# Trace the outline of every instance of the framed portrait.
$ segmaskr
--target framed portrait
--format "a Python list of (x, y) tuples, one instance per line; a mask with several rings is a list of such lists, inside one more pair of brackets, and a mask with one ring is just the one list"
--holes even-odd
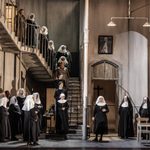
[(99, 35), (98, 38), (98, 54), (112, 54), (113, 48), (113, 36), (109, 35)]

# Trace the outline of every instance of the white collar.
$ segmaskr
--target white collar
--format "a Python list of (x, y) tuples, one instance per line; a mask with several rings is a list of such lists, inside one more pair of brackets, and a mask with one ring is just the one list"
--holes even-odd
[(64, 99), (64, 100), (61, 99), (57, 101), (60, 103), (64, 103), (68, 101)]

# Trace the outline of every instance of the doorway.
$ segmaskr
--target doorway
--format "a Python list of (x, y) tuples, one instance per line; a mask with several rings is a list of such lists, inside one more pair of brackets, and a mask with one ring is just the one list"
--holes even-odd
[(104, 96), (105, 99), (107, 104), (108, 104), (109, 112), (107, 115), (108, 121), (108, 125), (109, 133), (113, 133), (117, 131), (117, 124), (118, 108), (118, 102), (116, 96), (116, 86), (115, 82), (117, 81), (114, 80), (94, 80), (94, 90), (93, 94), (94, 92), (93, 98), (94, 102), (93, 102), (94, 104), (98, 96)]

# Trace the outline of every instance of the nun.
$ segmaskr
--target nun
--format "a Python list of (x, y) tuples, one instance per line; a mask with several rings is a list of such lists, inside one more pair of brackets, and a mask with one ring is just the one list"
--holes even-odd
[(128, 96), (124, 96), (124, 97), (120, 105), (119, 110), (119, 121), (118, 130), (118, 134), (121, 138), (125, 139), (129, 137), (133, 137), (134, 135), (133, 120), (133, 109), (132, 105)]
[(57, 67), (55, 66), (57, 65), (56, 62), (56, 53), (54, 43), (54, 41), (50, 40), (48, 42), (48, 55), (46, 57), (46, 62), (47, 60), (49, 67), (50, 65), (50, 69), (54, 72)]
[(20, 133), (20, 129), (22, 132), (21, 126), (22, 128), (21, 123), (21, 112), (20, 108), (18, 104), (17, 98), (14, 96), (10, 99), (9, 108), (9, 118), (11, 129), (11, 140), (13, 141), (18, 140), (16, 137), (17, 134)]
[(68, 68), (70, 71), (72, 59), (71, 54), (67, 49), (67, 46), (65, 45), (61, 45), (58, 50), (56, 54), (56, 58), (57, 62), (57, 64), (59, 60), (61, 56), (62, 56), (66, 57), (68, 64)]
[(148, 97), (144, 97), (143, 100), (143, 101), (140, 107), (139, 112), (140, 116), (142, 117), (149, 118), (149, 122), (150, 120), (150, 102)]
[(99, 96), (96, 101), (95, 108), (94, 107), (94, 112), (92, 120), (94, 121), (94, 132), (96, 136), (94, 140), (94, 141), (98, 141), (98, 135), (100, 135), (99, 141), (102, 141), (103, 135), (103, 134), (107, 134), (108, 132), (108, 126), (107, 115), (106, 115), (109, 111), (108, 107), (105, 100), (103, 96)]
[(33, 109), (35, 104), (33, 99), (33, 95), (28, 95), (25, 100), (24, 103), (22, 110), (24, 111), (24, 123), (23, 136), (23, 140), (27, 142), (29, 143), (27, 144), (31, 144), (31, 125), (30, 118), (31, 118), (30, 114), (30, 110)]
[(32, 13), (28, 16), (30, 17), (26, 20), (27, 25), (26, 32), (26, 45), (30, 47), (35, 48), (37, 43), (37, 31), (36, 30), (38, 27), (35, 21), (35, 15), (36, 14)]
[(21, 120), (22, 128), (21, 126), (22, 131), (20, 130), (21, 133), (23, 133), (24, 123), (24, 111), (22, 110), (24, 103), (24, 102), (26, 98), (26, 94), (24, 89), (22, 88), (20, 88), (17, 92), (17, 98), (16, 96), (18, 104), (21, 111)]
[(65, 99), (67, 99), (67, 91), (64, 87), (64, 82), (63, 81), (59, 81), (58, 84), (58, 88), (55, 90), (54, 97), (56, 101), (57, 102), (60, 98), (60, 94), (63, 93), (65, 94)]
[(48, 30), (46, 26), (42, 26), (40, 29), (39, 40), (40, 44), (39, 42), (40, 46), (39, 44), (40, 52), (43, 56), (46, 60), (46, 58), (48, 53)]
[(8, 112), (7, 105), (8, 99), (5, 97), (4, 97), (0, 99), (0, 142), (4, 142), (7, 140), (5, 139), (10, 139), (11, 135), (10, 123), (9, 122), (9, 116), (8, 118), (9, 114)]
[(57, 102), (57, 111), (58, 109), (56, 116), (56, 121), (57, 119), (56, 126), (56, 131), (57, 133), (62, 135), (64, 138), (65, 139), (67, 139), (67, 135), (66, 135), (68, 132), (69, 125), (68, 124), (68, 110), (69, 106), (67, 100), (65, 99), (65, 95), (66, 94), (62, 93), (60, 94), (60, 98)]
[(39, 131), (39, 135), (40, 133), (41, 128), (42, 130), (42, 114), (43, 106), (41, 102), (39, 93), (37, 92), (35, 93), (33, 93), (33, 97), (35, 104), (35, 110), (36, 108), (38, 112), (38, 116), (39, 120), (38, 118), (39, 127), (38, 125)]

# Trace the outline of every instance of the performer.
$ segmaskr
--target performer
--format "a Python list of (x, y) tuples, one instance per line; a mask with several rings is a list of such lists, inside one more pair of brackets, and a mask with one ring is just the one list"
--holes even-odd
[(140, 107), (139, 112), (140, 116), (143, 117), (149, 118), (149, 122), (150, 120), (150, 102), (148, 97), (144, 97), (143, 100), (143, 101)]
[(46, 26), (42, 26), (40, 30), (39, 39), (40, 44), (39, 45), (41, 55), (42, 53), (43, 58), (45, 58), (45, 60), (48, 54), (48, 30)]
[[(65, 45), (61, 45), (58, 50), (56, 54), (56, 59), (58, 64), (58, 62), (59, 60), (61, 56), (62, 56), (66, 57), (68, 64), (68, 70), (70, 70), (72, 61), (71, 53), (70, 53), (68, 49), (67, 51), (67, 46)], [(57, 66), (58, 66), (59, 65), (57, 65)]]
[(20, 108), (18, 104), (17, 98), (14, 96), (10, 99), (9, 110), (9, 117), (11, 129), (11, 140), (13, 141), (18, 140), (16, 137), (17, 134), (21, 132), (19, 131), (22, 131), (21, 120), (21, 112)]
[(56, 99), (56, 103), (60, 98), (60, 94), (63, 93), (65, 94), (65, 99), (67, 99), (67, 91), (64, 87), (64, 82), (63, 81), (59, 81), (58, 86), (58, 87), (55, 92), (54, 97)]
[(41, 102), (39, 93), (37, 92), (35, 93), (33, 93), (33, 97), (35, 104), (35, 108), (37, 109), (38, 113), (38, 117), (39, 119), (38, 118), (39, 128), (39, 133), (40, 135), (40, 130), (42, 130), (42, 111), (43, 107)]
[(94, 107), (94, 112), (92, 120), (94, 121), (94, 132), (96, 135), (95, 139), (94, 140), (94, 141), (98, 141), (98, 136), (100, 133), (100, 137), (99, 141), (102, 141), (103, 134), (107, 134), (108, 132), (108, 125), (106, 112), (107, 114), (109, 111), (108, 107), (105, 100), (103, 96), (99, 96), (96, 101), (95, 108)]
[(10, 125), (8, 116), (9, 114), (7, 108), (7, 104), (8, 100), (5, 96), (1, 98), (0, 101), (0, 142), (4, 142), (7, 140), (5, 139), (10, 139), (11, 133)]
[(125, 138), (132, 137), (134, 136), (133, 121), (133, 109), (132, 105), (128, 96), (124, 96), (124, 97), (120, 105), (119, 110), (119, 114), (120, 118), (119, 119), (118, 134), (121, 138)]
[(21, 133), (23, 133), (24, 125), (24, 111), (22, 110), (24, 103), (24, 102), (26, 98), (26, 94), (24, 89), (22, 88), (20, 88), (17, 92), (17, 99), (19, 107), (21, 111), (21, 120), (22, 124), (21, 122), (22, 126), (22, 128), (21, 126), (22, 131), (20, 130)]
[(68, 110), (69, 106), (66, 99), (65, 100), (65, 95), (66, 94), (62, 93), (60, 95), (60, 100), (57, 101), (57, 105), (58, 113), (56, 115), (57, 122), (56, 123), (56, 132), (63, 135), (65, 140), (66, 139), (67, 139), (66, 133), (67, 135), (68, 131), (68, 126), (69, 128), (68, 123)]

